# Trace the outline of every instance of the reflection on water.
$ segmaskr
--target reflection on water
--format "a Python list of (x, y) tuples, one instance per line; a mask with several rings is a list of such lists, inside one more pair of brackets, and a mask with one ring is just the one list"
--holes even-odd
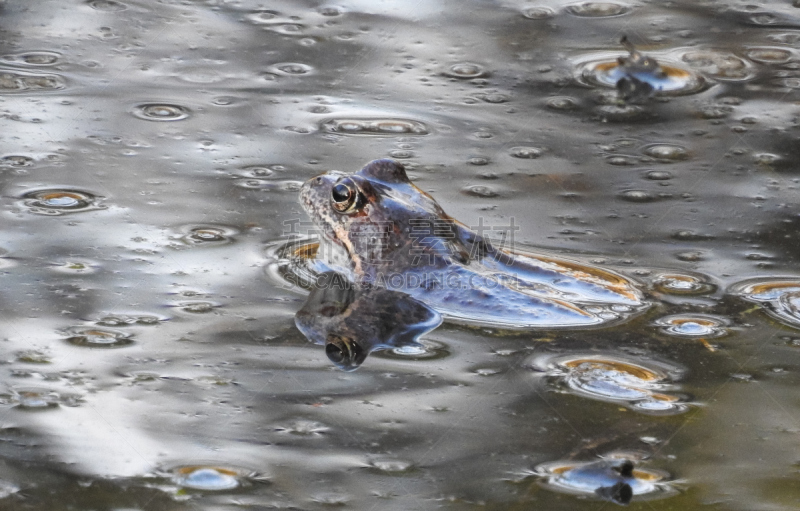
[(399, 354), (423, 354), (430, 350), (417, 341), (420, 336), (437, 327), (443, 321), (437, 312), (406, 294), (381, 288), (358, 289), (341, 274), (329, 272), (320, 275), (307, 300), (295, 317), (296, 326), (310, 341), (324, 346), (328, 357), (338, 368), (348, 371), (356, 370), (373, 350), (390, 349)]
[[(631, 498), (631, 508), (787, 511), (798, 508), (798, 282), (798, 102), (800, 98), (800, 12), (795, 2), (464, 1), (365, 1), (0, 0), (0, 491), (1, 509), (327, 509), (509, 509), (592, 510)], [(587, 268), (596, 279), (638, 282), (636, 304), (615, 303), (595, 311), (626, 321), (604, 320), (594, 328), (501, 328), (502, 310), (485, 313), (484, 321), (467, 325), (453, 317), (432, 331), (431, 312), (407, 298), (365, 293), (335, 303), (328, 316), (312, 316), (326, 301), (324, 293), (304, 308), (307, 293), (285, 280), (293, 272), (310, 285), (321, 268), (280, 266), (280, 260), (314, 259), (313, 229), (296, 198), (304, 181), (333, 169), (351, 173), (366, 161), (389, 157), (403, 162), (411, 181), (467, 226), (516, 225), (514, 249), (532, 251), (534, 263), (572, 277)], [(668, 71), (644, 102), (624, 101), (615, 87), (620, 78), (639, 72), (634, 51)], [(342, 341), (333, 355), (352, 361), (380, 346), (357, 371), (341, 372), (296, 327), (299, 312), (318, 342)], [(400, 319), (423, 318), (422, 326), (382, 323), (388, 304), (406, 304)], [(527, 291), (565, 296), (573, 280), (567, 277)], [(357, 335), (365, 343), (360, 356), (343, 341)], [(644, 492), (646, 480), (681, 490)], [(557, 459), (553, 473), (531, 473)], [(527, 474), (517, 485), (506, 482), (509, 474)], [(619, 44), (624, 33), (635, 46), (632, 51)], [(502, 232), (484, 233), (498, 247)], [(645, 455), (600, 456), (642, 450)], [(546, 359), (539, 373), (527, 368)]]

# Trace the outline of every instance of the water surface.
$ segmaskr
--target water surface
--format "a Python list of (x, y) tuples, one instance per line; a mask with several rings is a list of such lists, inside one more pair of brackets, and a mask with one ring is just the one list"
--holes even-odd
[[(631, 509), (789, 510), (798, 508), (800, 341), (796, 294), (800, 287), (797, 192), (800, 11), (789, 2), (604, 2), (450, 1), (280, 1), (6, 0), (0, 3), (0, 215), (0, 503), (6, 508), (167, 509), (328, 509), (593, 509), (616, 505), (579, 480), (583, 493), (555, 491), (535, 475), (538, 466), (582, 466), (623, 453), (670, 490), (632, 496)], [(506, 332), (447, 323), (419, 339), (433, 357), (387, 351), (370, 356), (356, 372), (342, 372), (296, 329), (294, 318), (306, 297), (270, 276), (269, 248), (309, 229), (296, 197), (301, 182), (330, 168), (350, 172), (380, 156), (402, 160), (418, 186), (434, 195), (449, 214), (469, 225), (518, 225), (515, 244), (611, 269), (639, 282), (654, 306), (627, 322), (603, 329)], [(703, 77), (705, 86), (688, 95), (656, 96), (642, 105), (621, 103), (612, 85), (584, 80), (585, 62), (622, 56), (619, 40), (624, 33), (642, 52)], [(550, 375), (532, 361), (571, 361)]]

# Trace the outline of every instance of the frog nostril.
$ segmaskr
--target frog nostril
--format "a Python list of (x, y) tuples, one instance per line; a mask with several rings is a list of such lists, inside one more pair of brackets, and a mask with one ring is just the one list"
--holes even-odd
[(323, 181), (321, 176), (317, 176), (315, 179), (315, 184), (319, 185), (319, 184), (323, 183), (321, 182)]

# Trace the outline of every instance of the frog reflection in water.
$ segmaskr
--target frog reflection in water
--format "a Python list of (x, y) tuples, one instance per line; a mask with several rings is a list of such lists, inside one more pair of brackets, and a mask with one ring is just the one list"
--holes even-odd
[(420, 346), (417, 340), (419, 336), (439, 326), (442, 321), (441, 315), (421, 302), (404, 293), (377, 287), (358, 287), (340, 274), (333, 272), (324, 272), (318, 276), (304, 305), (295, 317), (296, 326), (311, 341), (325, 346), (327, 356), (340, 370), (351, 371), (357, 369), (371, 351), (396, 347)]
[(620, 42), (629, 53), (629, 57), (618, 57), (617, 74), (623, 75), (616, 81), (616, 86), (622, 99), (632, 102), (641, 102), (649, 98), (655, 91), (660, 90), (668, 77), (667, 73), (653, 57), (642, 55), (624, 35)]
[(401, 292), (433, 309), (446, 318), (460, 322), (506, 328), (546, 328), (594, 326), (618, 320), (644, 309), (647, 305), (638, 289), (624, 277), (605, 270), (562, 259), (513, 252), (494, 247), (490, 241), (447, 215), (432, 197), (411, 183), (402, 165), (391, 160), (375, 160), (353, 175), (332, 171), (309, 180), (301, 187), (301, 203), (320, 231), (321, 238), (314, 269), (319, 272), (333, 270), (343, 274), (360, 288), (382, 288)]

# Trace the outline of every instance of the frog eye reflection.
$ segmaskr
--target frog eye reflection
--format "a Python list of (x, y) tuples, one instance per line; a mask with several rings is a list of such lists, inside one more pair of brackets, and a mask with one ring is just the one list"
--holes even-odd
[(357, 204), (358, 190), (353, 182), (349, 179), (344, 179), (333, 186), (331, 193), (332, 204), (335, 210), (343, 213), (352, 211)]

